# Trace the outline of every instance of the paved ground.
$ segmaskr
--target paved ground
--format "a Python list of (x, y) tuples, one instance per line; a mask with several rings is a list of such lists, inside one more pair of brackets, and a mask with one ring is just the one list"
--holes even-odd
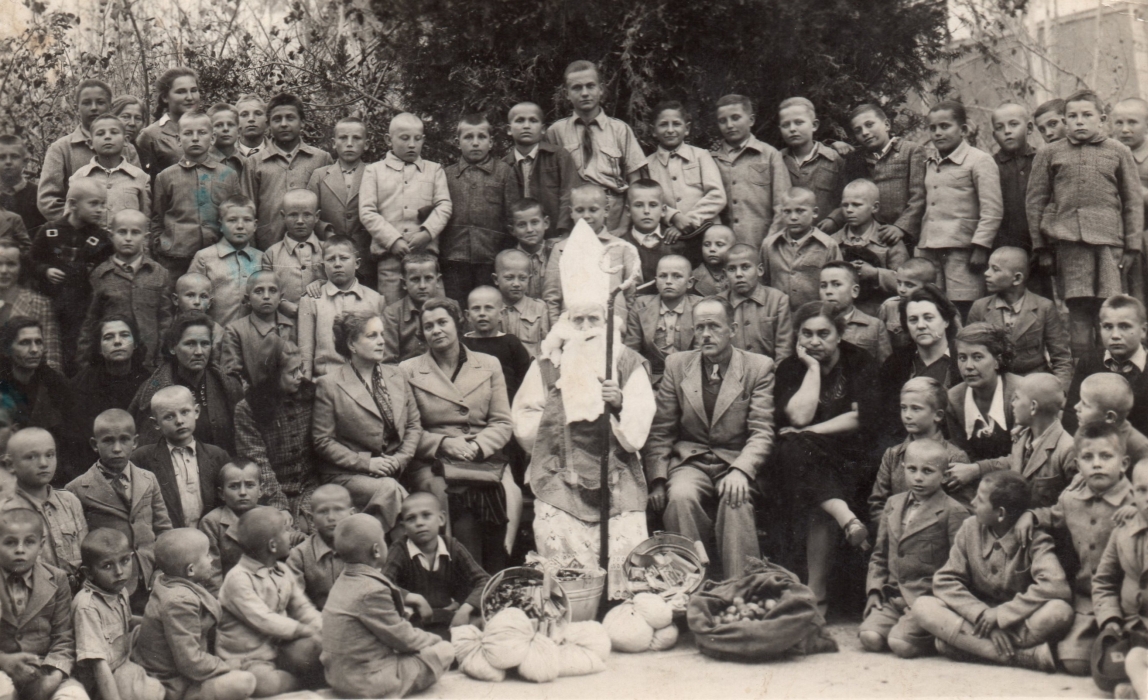
[[(842, 651), (770, 664), (741, 664), (715, 661), (699, 655), (687, 635), (674, 650), (631, 655), (612, 653), (606, 672), (586, 677), (562, 678), (551, 684), (538, 685), (510, 677), (500, 685), (475, 681), (456, 671), (448, 674), (436, 685), (416, 698), (464, 698), (476, 700), (531, 700), (656, 698), (660, 700), (694, 700), (700, 698), (720, 698), (724, 700), (750, 700), (761, 698), (1054, 697), (1105, 698), (1089, 679), (984, 665), (956, 663), (939, 657), (905, 661), (889, 656), (863, 653), (856, 639), (856, 624), (833, 624), (829, 629)], [(306, 693), (290, 696), (291, 700), (308, 700), (334, 697), (329, 694)]]

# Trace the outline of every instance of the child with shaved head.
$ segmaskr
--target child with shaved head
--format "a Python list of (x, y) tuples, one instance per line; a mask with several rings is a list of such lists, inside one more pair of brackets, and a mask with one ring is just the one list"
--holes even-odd
[(1041, 371), (1054, 374), (1066, 392), (1070, 386), (1074, 369), (1071, 344), (1067, 327), (1053, 302), (1027, 289), (1030, 267), (1028, 254), (1020, 247), (1005, 246), (997, 248), (990, 256), (984, 275), (986, 289), (989, 295), (973, 302), (968, 315), (968, 323), (986, 322), (1007, 329), (1015, 349), (1015, 354), (1010, 371), (1021, 376)]
[(949, 484), (969, 485), (992, 471), (1010, 470), (1023, 476), (1029, 486), (1032, 507), (1046, 507), (1054, 505), (1061, 492), (1069, 485), (1076, 473), (1076, 455), (1072, 437), (1062, 426), (1059, 417), (1065, 403), (1065, 393), (1058, 379), (1048, 373), (1034, 373), (1022, 378), (1018, 384), (1012, 399), (1012, 409), (1018, 430), (1014, 433), (1012, 450), (1008, 456), (984, 460), (969, 464), (952, 464), (949, 470)]
[(135, 559), (135, 572), (126, 587), (135, 611), (142, 611), (147, 599), (147, 593), (154, 568), (154, 546), (157, 535), (171, 529), (171, 522), (156, 476), (133, 464), (130, 458), (137, 444), (136, 424), (130, 414), (121, 409), (110, 409), (98, 415), (93, 424), (92, 446), (99, 459), (83, 474), (68, 484), (66, 488), (80, 500), (90, 529), (111, 528), (122, 532), (129, 540)]
[[(207, 314), (213, 304), (214, 296), (211, 281), (204, 274), (190, 272), (179, 276), (176, 280), (172, 294), (173, 310), (173, 316), (178, 316), (186, 312), (197, 312)], [(225, 328), (212, 319), (212, 364), (219, 366), (222, 350), (222, 342), (225, 335)]]
[[(369, 259), (370, 238), (359, 218), (359, 189), (366, 166), (362, 158), (368, 145), (368, 126), (362, 119), (356, 116), (349, 116), (338, 119), (333, 128), (336, 162), (313, 171), (306, 187), (316, 195), (319, 221), (328, 228), (331, 234), (349, 238), (353, 241), (359, 257), (365, 260)], [(376, 274), (373, 269), (366, 275), (360, 274), (368, 271), (360, 269), (359, 281), (371, 287)]]
[(250, 313), (234, 320), (227, 325), (223, 341), (221, 361), (224, 373), (234, 377), (248, 387), (265, 379), (260, 370), (259, 357), (266, 338), (273, 334), (287, 341), (295, 342), (297, 337), (295, 320), (280, 310), (283, 296), (277, 274), (265, 268), (254, 273), (247, 279), (244, 303)]
[(880, 209), (880, 191), (876, 183), (867, 179), (857, 179), (846, 185), (843, 191), (840, 209), (845, 225), (831, 237), (839, 246), (844, 260), (854, 266), (860, 278), (861, 289), (856, 304), (867, 314), (875, 314), (885, 298), (897, 292), (896, 270), (910, 258), (904, 242), (897, 239), (892, 226), (878, 222), (876, 215)]
[(66, 490), (53, 488), (51, 484), (58, 467), (56, 444), (51, 434), (40, 428), (26, 428), (11, 434), (6, 450), (10, 472), (15, 476), (15, 490), (10, 501), (0, 505), (0, 510), (11, 508), (31, 508), (42, 515), (46, 526), (44, 547), (39, 557), (46, 563), (63, 570), (67, 574), (73, 592), (79, 588), (81, 556), (80, 545), (88, 531), (82, 505), (75, 495)]
[(251, 673), (231, 669), (226, 661), (212, 653), (210, 640), (221, 615), (220, 604), (203, 586), (211, 578), (212, 570), (208, 539), (203, 533), (191, 528), (178, 528), (160, 535), (155, 546), (158, 574), (142, 620), (131, 658), (164, 685), (167, 700), (183, 700), (187, 698), (214, 698), (218, 700), (247, 700), (255, 691), (256, 679)]
[(443, 635), (452, 627), (468, 624), (479, 609), (481, 594), (490, 576), (472, 557), (467, 549), (454, 539), (439, 534), (447, 519), (442, 505), (432, 493), (418, 492), (404, 498), (400, 519), (407, 539), (391, 549), (383, 569), (384, 575), (403, 589), (417, 596), (419, 602), (425, 601), (433, 612), (431, 619), (421, 618), (420, 627)]
[(1079, 400), (1072, 408), (1075, 413), (1077, 425), (1082, 426), (1092, 423), (1103, 422), (1114, 425), (1118, 430), (1125, 445), (1125, 451), (1129, 458), (1129, 476), (1131, 472), (1131, 466), (1142, 459), (1148, 458), (1148, 437), (1132, 426), (1128, 419), (1128, 415), (1134, 405), (1134, 395), (1129, 382), (1122, 375), (1110, 372), (1102, 372), (1086, 377), (1081, 384), (1079, 392)]
[(17, 508), (0, 512), (0, 576), (3, 580), (0, 597), (4, 613), (0, 618), (0, 688), (16, 686), (16, 697), (37, 700), (87, 700), (88, 696), (79, 683), (70, 676), (75, 660), (75, 642), (71, 611), (72, 596), (65, 572), (42, 562), (38, 557), (44, 538), (44, 524), (40, 515), (32, 509)]
[(319, 220), (318, 196), (309, 189), (291, 189), (284, 194), (281, 207), (281, 212), (285, 226), (285, 237), (262, 252), (261, 269), (273, 272), (277, 278), (282, 298), (279, 308), (290, 318), (297, 318), (299, 301), (309, 285), (318, 280), (323, 281), (327, 279), (322, 263), (323, 254), (320, 235), (328, 226)]
[(370, 253), (377, 259), (378, 291), (389, 303), (401, 299), (402, 258), (411, 253), (438, 253), (437, 239), (450, 219), (453, 209), (445, 171), (440, 164), (422, 159), (421, 154), (425, 137), (422, 120), (413, 114), (404, 112), (392, 118), (386, 140), (390, 149), (383, 159), (365, 167), (359, 192), (361, 222), (371, 236)]
[(655, 274), (656, 295), (640, 295), (629, 310), (625, 332), (623, 338), (626, 345), (640, 354), (649, 362), (652, 384), (656, 388), (664, 371), (666, 357), (677, 352), (693, 349), (693, 307), (701, 297), (688, 295), (692, 277), (690, 261), (681, 255), (666, 255), (657, 262)]
[(127, 537), (117, 530), (102, 528), (91, 531), (84, 539), (81, 547), (85, 584), (72, 603), (78, 675), (91, 688), (95, 688), (101, 700), (164, 700), (166, 690), (157, 679), (148, 676), (144, 668), (129, 659), (134, 624), (126, 587), (133, 574), (133, 557)]
[(344, 563), (334, 547), (334, 533), (338, 524), (356, 512), (349, 492), (341, 485), (330, 483), (317, 487), (311, 496), (310, 506), (313, 531), (306, 539), (291, 550), (286, 565), (295, 572), (303, 582), (306, 594), (318, 609), (322, 610), (332, 586), (344, 569)]
[[(494, 285), (502, 296), (502, 308), (499, 329), (519, 339), (532, 357), (537, 357), (541, 343), (548, 333), (551, 326), (546, 304), (540, 299), (528, 293), (533, 289), (541, 290), (542, 279), (535, 280), (537, 266), (529, 254), (521, 250), (521, 243), (519, 248), (501, 251), (495, 258)], [(541, 259), (538, 264), (544, 269), (546, 263)]]
[(1031, 250), (1032, 245), (1025, 208), (1025, 199), (1029, 175), (1036, 150), (1029, 144), (1028, 139), (1035, 129), (1026, 107), (1015, 103), (1003, 103), (992, 112), (991, 119), (993, 137), (1000, 149), (992, 156), (998, 167), (1003, 205), (1003, 215), (995, 243), (996, 247), (1013, 246)]
[(574, 160), (566, 149), (545, 140), (545, 114), (540, 106), (532, 102), (522, 102), (511, 107), (507, 115), (507, 130), (514, 144), (514, 149), (503, 157), (503, 161), (514, 170), (520, 199), (534, 199), (544, 237), (550, 239), (567, 234), (572, 226), (569, 197), (570, 190), (581, 182)]
[(761, 245), (760, 261), (763, 266), (762, 284), (772, 287), (787, 295), (793, 311), (808, 302), (818, 301), (819, 277), (820, 268), (829, 261), (842, 259), (840, 248), (834, 239), (813, 226), (820, 215), (815, 194), (806, 188), (795, 187), (788, 190), (780, 205), (781, 230), (769, 235)]
[(310, 684), (319, 667), (321, 615), (304, 593), (303, 585), (284, 563), (290, 552), (290, 516), (281, 510), (259, 505), (243, 514), (238, 521), (237, 535), (244, 554), (225, 578), (218, 598), (222, 611), (216, 642), (217, 653), (233, 667), (253, 673), (257, 681), (255, 695), (262, 697), (295, 691), (303, 684)]
[(406, 618), (401, 589), (380, 570), (388, 556), (385, 534), (378, 520), (367, 514), (355, 514), (342, 521), (335, 530), (335, 548), (347, 567), (333, 586), (323, 613), (323, 650), (321, 658), (327, 681), (338, 695), (348, 697), (402, 697), (432, 686), (454, 662), (452, 645), (438, 636), (415, 628)]

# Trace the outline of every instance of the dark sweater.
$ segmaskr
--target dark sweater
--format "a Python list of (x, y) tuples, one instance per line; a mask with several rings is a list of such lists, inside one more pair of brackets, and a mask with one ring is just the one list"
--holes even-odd
[(422, 595), (434, 609), (442, 609), (455, 602), (461, 605), (467, 602), (478, 611), (483, 588), (491, 576), (477, 564), (466, 549), (453, 538), (444, 537), (450, 557), (440, 562), (438, 571), (427, 571), (421, 563), (410, 558), (405, 541), (396, 544), (390, 548), (383, 574), (397, 585), (405, 590)]
[(496, 337), (476, 337), (465, 334), (462, 340), (465, 347), (471, 350), (491, 355), (498, 359), (502, 367), (507, 386), (508, 400), (512, 402), (523, 380), (532, 360), (527, 350), (517, 336), (506, 334)]
[(37, 205), (37, 186), (32, 183), (26, 183), (24, 187), (14, 194), (0, 194), (0, 206), (16, 214), (22, 218), (26, 229), (30, 234), (34, 232), (47, 221), (40, 212)]

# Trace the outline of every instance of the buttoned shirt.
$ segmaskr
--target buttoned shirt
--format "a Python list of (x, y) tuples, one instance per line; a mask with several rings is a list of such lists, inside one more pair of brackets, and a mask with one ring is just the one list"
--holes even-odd
[(278, 562), (272, 567), (265, 566), (245, 553), (226, 577), (219, 594), (219, 601), (223, 611), (217, 633), (216, 652), (223, 660), (243, 660), (273, 661), (277, 658), (280, 645), (295, 638), (301, 626), (320, 624), (321, 618), (318, 611), (306, 596), (302, 586), (284, 562)]
[(153, 185), (153, 206), (150, 232), (152, 254), (163, 257), (187, 259), (219, 240), (221, 233), (218, 207), (225, 199), (242, 193), (239, 175), (230, 167), (209, 158), (201, 163), (194, 163), (185, 159), (159, 173)]
[(530, 296), (525, 296), (514, 303), (504, 305), (501, 319), (501, 330), (506, 333), (517, 337), (522, 343), (533, 358), (537, 358), (542, 341), (550, 331), (550, 323), (545, 303), (538, 299)]
[(789, 297), (791, 308), (795, 310), (805, 303), (819, 300), (820, 271), (826, 262), (842, 259), (840, 248), (832, 238), (815, 228), (811, 229), (795, 241), (786, 231), (777, 232), (766, 239), (761, 248), (765, 274), (761, 282), (780, 291)]
[(274, 271), (284, 300), (297, 304), (310, 283), (317, 279), (325, 281), (326, 277), (322, 262), (322, 248), (318, 237), (313, 233), (306, 239), (300, 242), (287, 235), (262, 253), (261, 269)]
[(34, 566), (22, 574), (3, 570), (3, 575), (0, 580), (3, 580), (8, 599), (11, 603), (17, 618), (23, 615), (34, 587), (34, 579), (33, 575), (35, 568)]
[(294, 189), (307, 189), (313, 171), (335, 162), (326, 151), (301, 142), (290, 152), (285, 152), (274, 143), (266, 147), (253, 157), (250, 163), (252, 193), (258, 209), (257, 229), (255, 243), (258, 248), (265, 250), (284, 237), (284, 224), (282, 216), (282, 200), (287, 191)]
[(78, 573), (81, 562), (81, 544), (88, 531), (82, 505), (78, 498), (67, 490), (48, 487), (47, 497), (41, 500), (18, 486), (12, 499), (3, 508), (29, 508), (41, 514), (46, 524), (47, 545), (42, 547), (40, 556), (48, 563), (61, 569), (73, 577)]
[(241, 140), (236, 142), (235, 146), (241, 155), (248, 158), (267, 148), (268, 144), (266, 139), (255, 146), (251, 147), (246, 146)]
[(107, 661), (111, 670), (115, 671), (127, 661), (131, 651), (131, 625), (132, 615), (127, 590), (116, 592), (104, 591), (88, 580), (73, 601), (73, 620), (77, 662), (92, 660)]
[(966, 392), (963, 409), (965, 432), (968, 437), (974, 437), (978, 421), (986, 432), (992, 432), (993, 426), (998, 425), (1003, 427), (1007, 425), (1004, 403), (1004, 395), (1003, 380), (999, 375), (991, 402), (988, 417), (984, 416), (977, 406), (971, 389)]
[(656, 346), (668, 355), (676, 352), (676, 342), (678, 331), (678, 326), (683, 310), (682, 303), (679, 303), (678, 307), (673, 309), (667, 307), (663, 300), (659, 304), (659, 320), (656, 328), (654, 341)]
[(301, 580), (306, 593), (319, 610), (324, 606), (329, 592), (345, 567), (344, 562), (330, 545), (317, 533), (313, 533), (304, 541), (292, 549), (286, 564)]
[(225, 238), (214, 245), (196, 253), (189, 268), (189, 272), (204, 274), (212, 283), (212, 302), (208, 314), (219, 324), (225, 326), (244, 314), (243, 302), (248, 278), (261, 268), (261, 253), (249, 245), (237, 249)]
[[(550, 143), (566, 149), (570, 154), (580, 175), (584, 181), (602, 186), (610, 192), (620, 194), (628, 190), (628, 176), (644, 165), (645, 157), (637, 138), (630, 126), (621, 120), (609, 117), (599, 109), (598, 114), (586, 123), (581, 117), (572, 116), (556, 121), (548, 128), (546, 138)], [(587, 161), (583, 150), (583, 133), (589, 128), (593, 142), (593, 156)]]
[(96, 157), (76, 171), (69, 180), (70, 185), (80, 179), (87, 178), (94, 180), (106, 191), (106, 197), (104, 227), (111, 230), (111, 221), (117, 213), (123, 210), (137, 210), (149, 217), (151, 213), (150, 190), (150, 178), (142, 169), (130, 163), (121, 156), (119, 164), (107, 169), (99, 163)]
[(178, 446), (166, 443), (170, 454), (185, 522), (190, 523), (198, 523), (203, 513), (203, 507), (198, 462), (195, 447), (196, 442), (193, 440), (188, 446)]
[(452, 215), (439, 240), (440, 259), (476, 263), (492, 263), (495, 256), (507, 240), (511, 205), (519, 199), (517, 179), (511, 168), (501, 160), (489, 155), (481, 163), (469, 163), (464, 158), (444, 169), (452, 206)]
[(644, 248), (650, 250), (656, 249), (662, 245), (664, 239), (661, 226), (659, 226), (655, 229), (647, 233), (643, 233), (636, 228), (631, 228), (630, 235), (640, 248)]
[(1011, 304), (998, 294), (994, 296), (991, 306), (992, 308), (1000, 311), (1002, 319), (1007, 329), (1011, 330), (1021, 312), (1025, 299), (1023, 295)]
[(1131, 357), (1123, 361), (1118, 360), (1112, 356), (1110, 352), (1105, 350), (1103, 362), (1105, 367), (1108, 371), (1125, 374), (1129, 374), (1134, 367), (1137, 374), (1142, 373), (1148, 363), (1148, 352), (1141, 344), (1136, 350)]
[(729, 302), (733, 306), (736, 328), (732, 341), (733, 347), (769, 356), (778, 364), (793, 353), (793, 329), (791, 319), (791, 302), (784, 294), (776, 289), (759, 284), (748, 296), (743, 297), (731, 289), (728, 294)]
[(675, 215), (680, 213), (692, 218), (699, 224), (716, 219), (726, 205), (727, 200), (720, 170), (709, 152), (691, 145), (683, 143), (671, 152), (661, 147), (645, 160), (650, 178), (662, 185), (663, 201), (666, 207), (663, 223), (670, 225)]
[(968, 248), (974, 245), (991, 249), (999, 228), (1003, 212), (999, 170), (993, 157), (963, 141), (954, 150), (943, 156), (930, 146), (926, 160), (925, 186), (926, 190), (926, 205), (918, 247), (927, 249)]
[(307, 295), (300, 299), (297, 331), (300, 349), (304, 358), (304, 371), (311, 377), (321, 376), (334, 367), (344, 364), (346, 360), (335, 350), (333, 330), (334, 321), (339, 315), (349, 311), (365, 311), (382, 315), (386, 305), (384, 297), (373, 290), (364, 287), (356, 280), (345, 290), (341, 290), (334, 283), (328, 282), (323, 286), (319, 299), (315, 299)]
[(516, 249), (527, 255), (530, 260), (530, 272), (531, 276), (526, 291), (526, 296), (540, 299), (542, 294), (550, 251), (554, 243), (554, 239), (544, 239), (539, 249), (533, 252), (525, 250), (521, 244), (517, 245)]
[(721, 174), (728, 204), (722, 216), (724, 223), (732, 228), (739, 243), (745, 243), (755, 248), (760, 247), (775, 223), (780, 221), (780, 203), (791, 186), (790, 177), (780, 153), (773, 147), (751, 136), (746, 142), (736, 147), (724, 142), (712, 154)]
[[(371, 236), (371, 254), (376, 255), (389, 254), (392, 245), (401, 237), (410, 240), (423, 228), (432, 239), (427, 249), (429, 253), (438, 253), (437, 239), (451, 218), (453, 206), (444, 168), (439, 164), (420, 158), (409, 164), (389, 150), (384, 159), (366, 166), (359, 192), (359, 220)], [(420, 210), (427, 214), (420, 223)]]
[(438, 571), (441, 566), (441, 558), (444, 557), (450, 560), (450, 553), (443, 539), (440, 535), (437, 539), (436, 551), (430, 558), (408, 537), (406, 544), (407, 551), (412, 561), (417, 561), (425, 570), (433, 572)]

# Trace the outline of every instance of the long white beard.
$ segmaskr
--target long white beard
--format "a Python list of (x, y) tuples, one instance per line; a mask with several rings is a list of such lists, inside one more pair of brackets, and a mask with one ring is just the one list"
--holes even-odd
[[(606, 408), (601, 395), (601, 382), (605, 376), (606, 346), (606, 331), (604, 327), (580, 331), (566, 320), (562, 318), (554, 327), (541, 346), (541, 353), (559, 368), (559, 378), (555, 385), (561, 392), (564, 410), (567, 423), (597, 420)], [(623, 346), (620, 333), (615, 331), (613, 378), (617, 378), (617, 357)]]

